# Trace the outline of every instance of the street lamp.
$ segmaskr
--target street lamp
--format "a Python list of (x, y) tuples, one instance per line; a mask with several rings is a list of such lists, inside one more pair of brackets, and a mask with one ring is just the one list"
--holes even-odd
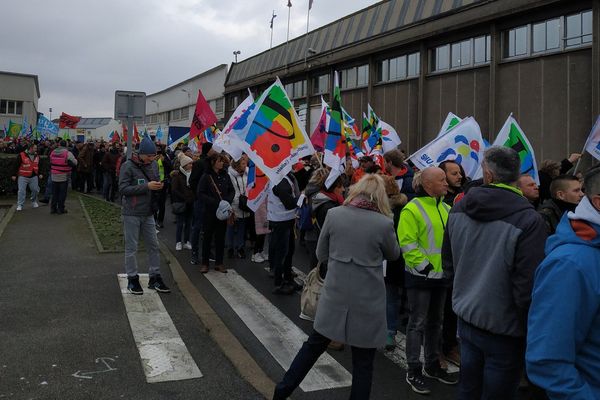
[(235, 62), (234, 60), (235, 63), (239, 62), (237, 61), (237, 57), (240, 53), (241, 55), (241, 51), (237, 50), (238, 51), (233, 51), (233, 54), (235, 58)]
[(52, 120), (51, 116), (52, 114), (52, 109), (50, 106), (49, 111), (49, 118), (51, 122)]

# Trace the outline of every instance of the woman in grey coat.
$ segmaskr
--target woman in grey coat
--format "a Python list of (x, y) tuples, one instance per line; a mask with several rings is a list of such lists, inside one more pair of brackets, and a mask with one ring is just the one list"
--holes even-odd
[(373, 361), (377, 347), (384, 347), (387, 332), (386, 317), (386, 295), (382, 265), (384, 259), (395, 260), (400, 254), (383, 180), (379, 175), (368, 174), (350, 188), (350, 193), (343, 206), (329, 210), (318, 241), (317, 254), (319, 261), (328, 263), (328, 271), (319, 301), (313, 331), (298, 353), (281, 382), (276, 386), (273, 400), (287, 399), (304, 378), (332, 340), (351, 345), (353, 358), (353, 379), (350, 400), (369, 399), (372, 379)]

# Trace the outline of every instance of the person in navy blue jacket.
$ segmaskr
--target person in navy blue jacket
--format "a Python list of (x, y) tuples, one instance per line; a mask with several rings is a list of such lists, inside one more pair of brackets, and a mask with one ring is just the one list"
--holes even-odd
[(551, 400), (567, 400), (600, 399), (600, 166), (586, 173), (584, 185), (586, 195), (573, 212), (566, 213), (562, 218), (555, 234), (548, 239), (546, 246), (547, 256), (536, 272), (528, 323), (527, 349), (526, 358), (528, 378), (535, 384), (544, 389)]

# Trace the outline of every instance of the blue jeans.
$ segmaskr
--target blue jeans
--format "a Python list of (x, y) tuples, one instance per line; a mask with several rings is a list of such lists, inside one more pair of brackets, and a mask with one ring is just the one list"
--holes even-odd
[(52, 180), (51, 173), (49, 173), (48, 176), (46, 183), (45, 191), (44, 196), (44, 200), (46, 201), (50, 199), (52, 195)]
[(460, 339), (461, 362), (458, 400), (484, 399), (489, 400), (509, 400), (516, 399), (521, 374), (523, 370), (525, 351), (525, 338), (519, 338), (493, 334), (475, 327), (460, 319), (458, 319), (458, 331)]
[(133, 216), (123, 215), (123, 222), (125, 245), (125, 269), (128, 277), (135, 277), (138, 273), (138, 267), (136, 254), (138, 247), (140, 233), (142, 234), (147, 254), (148, 272), (150, 276), (160, 275), (160, 260), (159, 245), (156, 232), (155, 222), (153, 216)]
[(269, 261), (271, 270), (274, 272), (274, 280), (275, 286), (281, 286), (285, 280), (287, 282), (292, 282), (292, 259), (295, 249), (294, 227), (295, 221), (291, 221), (275, 222), (270, 222), (271, 232), (269, 239)]
[(234, 249), (236, 250), (243, 249), (245, 244), (245, 233), (246, 219), (242, 218), (235, 219), (234, 225), (228, 225), (227, 229), (226, 238), (226, 247), (230, 249)]
[(36, 203), (39, 190), (38, 180), (38, 176), (28, 177), (18, 176), (17, 180), (18, 186), (18, 192), (17, 205), (22, 207), (25, 204), (27, 187), (29, 187), (31, 194), (31, 201)]
[[(300, 384), (321, 355), (325, 352), (331, 340), (314, 330), (313, 331), (294, 359), (289, 369), (284, 376), (281, 382), (276, 385), (273, 400), (282, 400), (287, 399)], [(352, 382), (350, 400), (360, 400), (369, 399), (370, 395), (373, 369), (373, 362), (376, 351), (376, 348), (360, 348), (352, 346), (352, 361), (353, 365)]]
[(394, 284), (386, 283), (386, 304), (387, 326), (388, 334), (394, 336), (396, 335), (398, 328), (399, 311), (400, 291), (400, 286)]

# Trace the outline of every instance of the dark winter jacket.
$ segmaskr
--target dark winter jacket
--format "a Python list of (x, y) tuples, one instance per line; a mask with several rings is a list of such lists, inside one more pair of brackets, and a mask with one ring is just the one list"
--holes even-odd
[(191, 188), (187, 184), (185, 175), (179, 171), (172, 171), (170, 177), (171, 175), (171, 190), (172, 198), (173, 202), (183, 202), (187, 205), (192, 205), (194, 201), (194, 196)]
[[(211, 168), (208, 168), (202, 176), (198, 184), (198, 192), (199, 198), (203, 205), (204, 216), (211, 218), (216, 217), (215, 214), (221, 199), (231, 203), (235, 195), (235, 191), (228, 173), (225, 169), (221, 170), (218, 174)], [(218, 189), (218, 193), (215, 184)]]
[(119, 152), (113, 153), (109, 151), (105, 153), (103, 158), (101, 162), (103, 170), (107, 172), (116, 173), (116, 170), (117, 162), (121, 156)]
[(159, 181), (156, 162), (145, 165), (138, 160), (137, 156), (134, 152), (131, 160), (126, 161), (120, 166), (119, 185), (119, 191), (122, 196), (122, 214), (129, 216), (149, 216), (153, 214), (153, 192), (148, 187), (148, 181)]
[(542, 217), (546, 225), (547, 231), (548, 236), (553, 235), (556, 231), (556, 229), (561, 219), (563, 214), (567, 211), (574, 211), (577, 205), (575, 204), (569, 203), (556, 199), (548, 199), (541, 205), (538, 211)]
[[(386, 274), (384, 279), (386, 283), (404, 287), (405, 265), (404, 257), (401, 254), (396, 260), (387, 262)], [(395, 195), (389, 198), (390, 206), (394, 215), (394, 229), (397, 235), (398, 226), (401, 210), (407, 202), (407, 197), (402, 194), (398, 195)]]
[(190, 186), (194, 194), (199, 198), (198, 193), (198, 186), (201, 179), (205, 171), (209, 170), (210, 166), (206, 156), (201, 156), (199, 159), (193, 162), (191, 175), (189, 180)]
[(530, 303), (534, 272), (544, 257), (544, 245), (547, 236), (542, 218), (516, 188), (506, 185), (488, 185), (471, 189), (465, 197), (453, 207), (450, 213), (442, 247), (442, 262), (445, 271), (454, 276), (454, 285), (452, 301), (453, 309), (459, 318), (476, 327), (494, 334), (523, 337), (526, 331), (526, 318)]

